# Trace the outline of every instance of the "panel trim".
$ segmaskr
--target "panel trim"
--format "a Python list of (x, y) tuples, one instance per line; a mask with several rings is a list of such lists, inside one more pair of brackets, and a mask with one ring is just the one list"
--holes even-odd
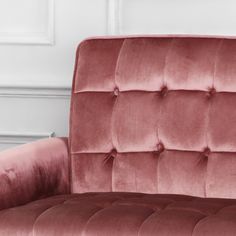
[(54, 33), (55, 29), (54, 14), (54, 0), (48, 0), (48, 15), (47, 30), (44, 32), (21, 32), (17, 33), (7, 32), (0, 32), (0, 44), (27, 44), (50, 45), (54, 45)]
[(120, 28), (121, 24), (121, 10), (119, 10), (123, 7), (121, 7), (122, 1), (120, 0), (107, 0), (107, 33), (110, 35), (119, 35), (121, 30)]
[(0, 144), (23, 144), (45, 138), (50, 138), (55, 136), (54, 132), (42, 133), (14, 133), (8, 132), (10, 133), (0, 133)]
[(43, 87), (29, 86), (31, 87), (25, 86), (0, 86), (0, 97), (6, 97), (25, 98), (47, 98), (66, 99), (70, 99), (71, 92), (71, 88), (69, 87)]

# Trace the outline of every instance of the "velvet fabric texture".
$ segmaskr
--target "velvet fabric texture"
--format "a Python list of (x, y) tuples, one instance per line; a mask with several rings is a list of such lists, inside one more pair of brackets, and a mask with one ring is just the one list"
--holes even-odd
[(234, 236), (236, 231), (236, 200), (227, 199), (200, 198), (181, 195), (126, 193), (111, 192), (107, 193), (93, 193), (75, 194), (55, 196), (48, 198), (32, 202), (22, 206), (4, 211), (0, 211), (0, 235), (47, 236), (74, 236), (78, 235), (87, 236), (155, 236), (171, 236), (175, 235), (184, 236), (220, 236), (225, 235), (230, 236)]
[(28, 144), (0, 153), (0, 235), (45, 236), (49, 235), (116, 236), (170, 236), (174, 235), (189, 236), (232, 236), (236, 234), (236, 39), (188, 37), (130, 37), (124, 38), (89, 39), (81, 43), (77, 51), (72, 92), (69, 142), (64, 138), (52, 138)]
[(68, 143), (66, 138), (52, 138), (34, 142), (29, 144), (22, 145), (12, 149), (0, 152), (0, 210), (24, 204), (34, 200), (57, 194), (64, 194), (69, 193), (68, 172), (69, 161), (68, 156)]
[(72, 193), (79, 193), (95, 191), (102, 192), (116, 191), (154, 193), (182, 194), (203, 197), (236, 198), (236, 108), (236, 40), (219, 38), (151, 37), (132, 38), (90, 39), (82, 42), (78, 49), (74, 80), (71, 110), (70, 149), (71, 153)]

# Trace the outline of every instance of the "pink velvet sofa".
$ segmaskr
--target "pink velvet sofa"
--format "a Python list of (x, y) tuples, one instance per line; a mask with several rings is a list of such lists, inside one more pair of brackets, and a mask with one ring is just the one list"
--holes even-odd
[(133, 235), (145, 236), (154, 235), (191, 235), (195, 236), (210, 235), (236, 235), (236, 40), (227, 38), (181, 37), (131, 37), (127, 38), (111, 38), (89, 39), (81, 43), (77, 51), (71, 101), (70, 132), (69, 138), (53, 138), (39, 141), (21, 146), (0, 153), (0, 235), (81, 235), (85, 236), (96, 235), (122, 235), (126, 236)]

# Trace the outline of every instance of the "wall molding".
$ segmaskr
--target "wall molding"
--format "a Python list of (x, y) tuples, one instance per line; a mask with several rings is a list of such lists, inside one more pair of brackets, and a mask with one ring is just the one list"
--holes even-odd
[(11, 132), (7, 133), (0, 133), (0, 144), (23, 144), (45, 138), (50, 138), (55, 136), (54, 132), (42, 133), (14, 133)]
[(0, 44), (28, 44), (49, 45), (53, 45), (54, 43), (54, 33), (55, 29), (54, 14), (54, 0), (48, 0), (48, 14), (47, 18), (48, 18), (47, 24), (45, 32), (1, 32), (0, 30)]
[(107, 33), (110, 35), (116, 35), (121, 33), (121, 15), (122, 1), (120, 0), (107, 0)]
[(0, 86), (0, 97), (6, 97), (25, 98), (47, 98), (66, 99), (70, 99), (71, 93), (71, 87), (57, 87), (29, 86)]

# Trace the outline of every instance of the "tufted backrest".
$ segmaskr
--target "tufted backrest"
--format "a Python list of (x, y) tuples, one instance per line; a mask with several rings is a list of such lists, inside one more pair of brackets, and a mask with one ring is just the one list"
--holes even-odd
[(236, 40), (219, 38), (169, 37), (131, 37), (129, 38), (89, 39), (81, 43), (78, 50), (74, 78), (71, 108), (70, 139), (71, 163), (71, 176), (72, 192), (91, 192), (120, 191), (156, 193), (184, 194), (205, 197), (215, 197), (236, 198)]

